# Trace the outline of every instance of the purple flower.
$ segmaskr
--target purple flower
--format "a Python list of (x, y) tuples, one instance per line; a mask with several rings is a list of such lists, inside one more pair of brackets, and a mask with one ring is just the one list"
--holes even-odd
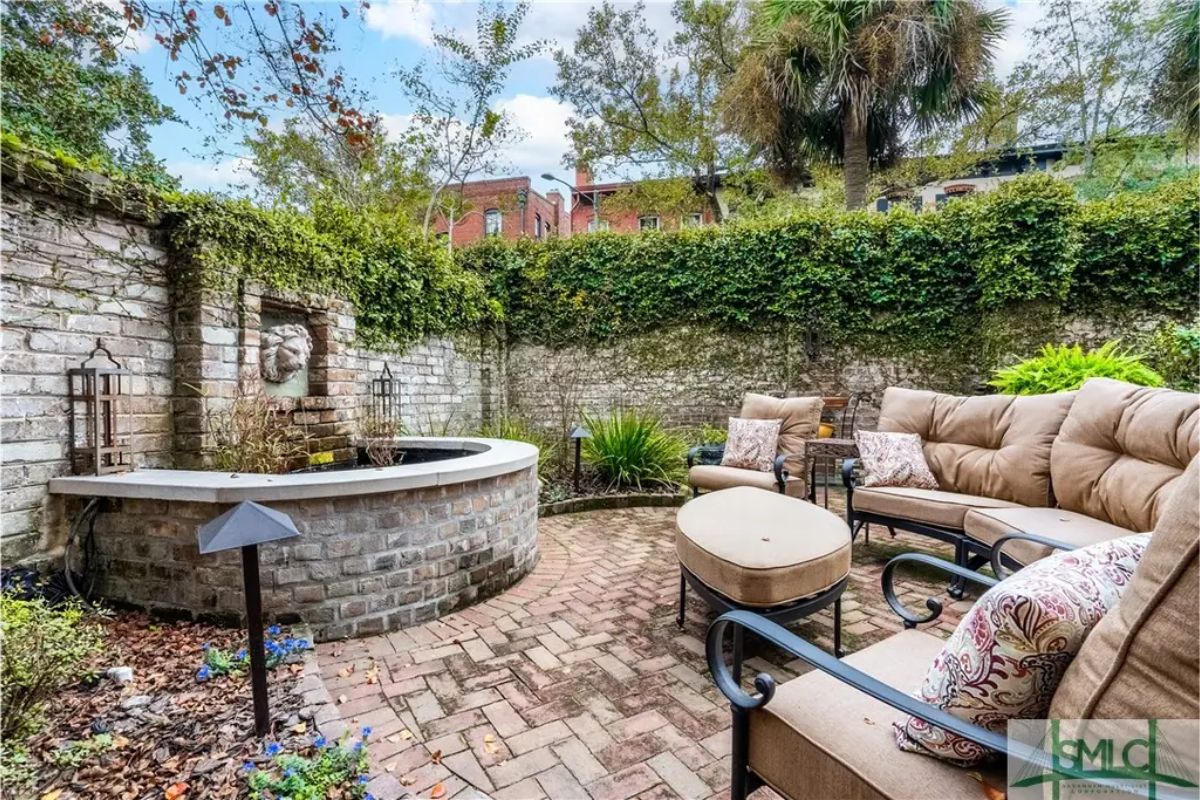
[(363, 774), (358, 777), (358, 782), (360, 785), (364, 785), (369, 782), (369, 775)]
[(198, 670), (196, 674), (196, 680), (199, 682), (207, 681), (211, 676), (211, 671), (208, 665), (202, 665)]
[(313, 740), (313, 744), (318, 748), (323, 748), (327, 745), (327, 741), (324, 735), (319, 735)]
[(280, 635), (281, 631), (281, 627), (277, 625), (273, 625), (267, 628), (267, 633), (272, 636), (276, 636)]

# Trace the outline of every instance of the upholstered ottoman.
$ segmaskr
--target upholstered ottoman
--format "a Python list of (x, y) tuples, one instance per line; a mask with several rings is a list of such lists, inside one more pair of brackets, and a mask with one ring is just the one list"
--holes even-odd
[(833, 604), (834, 608), (834, 652), (841, 657), (840, 597), (848, 580), (851, 561), (851, 540), (847, 524), (839, 516), (806, 501), (758, 488), (736, 487), (702, 495), (686, 503), (677, 514), (676, 548), (681, 567), (679, 625), (683, 626), (687, 586), (691, 586), (717, 613), (746, 608), (784, 625)]

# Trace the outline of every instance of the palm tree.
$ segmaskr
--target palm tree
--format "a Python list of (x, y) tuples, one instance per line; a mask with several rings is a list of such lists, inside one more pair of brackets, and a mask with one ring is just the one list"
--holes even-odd
[(787, 174), (809, 158), (824, 158), (843, 163), (847, 208), (863, 207), (870, 165), (884, 165), (899, 154), (906, 133), (974, 118), (987, 98), (986, 82), (996, 46), (1007, 22), (1004, 10), (985, 11), (977, 0), (763, 0), (757, 11), (753, 45), (727, 95), (727, 119), (733, 128), (758, 146), (778, 170)]
[(1173, 0), (1167, 6), (1165, 14), (1165, 56), (1159, 66), (1154, 92), (1154, 105), (1166, 116), (1175, 121), (1189, 140), (1195, 140), (1200, 131), (1200, 4), (1193, 0)]

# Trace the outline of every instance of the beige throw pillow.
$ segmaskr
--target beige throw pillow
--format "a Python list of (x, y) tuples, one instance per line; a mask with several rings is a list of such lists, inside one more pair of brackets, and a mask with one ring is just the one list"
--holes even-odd
[(930, 470), (923, 453), (921, 439), (917, 434), (907, 433), (859, 431), (854, 434), (865, 476), (860, 485), (865, 487), (878, 486), (895, 486), (930, 489), (939, 489), (938, 481)]
[(721, 465), (760, 471), (772, 471), (776, 453), (781, 423), (780, 419), (750, 419), (730, 417), (728, 427), (728, 436)]

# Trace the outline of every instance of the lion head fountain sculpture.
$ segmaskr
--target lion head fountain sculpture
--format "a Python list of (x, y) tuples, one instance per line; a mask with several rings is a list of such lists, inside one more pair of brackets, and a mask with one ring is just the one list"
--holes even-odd
[(266, 381), (273, 383), (285, 383), (306, 366), (312, 351), (312, 337), (305, 325), (294, 323), (276, 325), (262, 331), (260, 358), (261, 374)]

